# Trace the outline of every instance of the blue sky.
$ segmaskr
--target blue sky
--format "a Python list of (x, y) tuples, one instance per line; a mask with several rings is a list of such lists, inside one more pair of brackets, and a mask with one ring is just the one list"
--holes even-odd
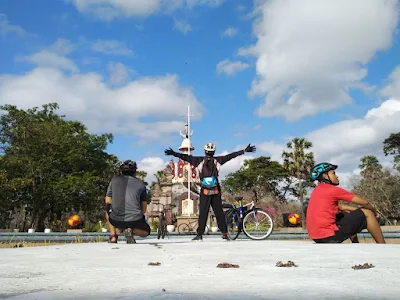
[[(389, 162), (382, 154), (382, 140), (392, 132), (398, 132), (400, 127), (392, 122), (400, 116), (400, 51), (398, 31), (398, 1), (327, 1), (324, 5), (317, 1), (258, 1), (231, 0), (127, 1), (119, 6), (110, 0), (86, 2), (79, 0), (32, 1), (26, 0), (3, 0), (0, 4), (0, 103), (9, 103), (25, 108), (57, 101), (68, 118), (81, 120), (93, 132), (112, 132), (116, 139), (108, 149), (122, 159), (130, 158), (138, 161), (139, 165), (151, 175), (168, 161), (162, 151), (167, 147), (178, 148), (181, 140), (178, 129), (183, 129), (183, 117), (189, 104), (195, 117), (192, 122), (194, 153), (201, 155), (204, 143), (211, 141), (217, 143), (219, 153), (231, 152), (251, 142), (259, 146), (256, 155), (269, 155), (278, 160), (286, 142), (293, 136), (305, 137), (313, 142), (317, 159), (332, 161), (341, 165), (344, 179), (356, 173), (359, 157), (372, 153)], [(246, 155), (225, 166), (222, 176), (238, 169)]]

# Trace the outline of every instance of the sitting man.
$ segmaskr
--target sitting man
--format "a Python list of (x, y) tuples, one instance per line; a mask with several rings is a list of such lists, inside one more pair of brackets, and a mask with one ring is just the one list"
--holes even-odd
[(208, 215), (210, 209), (210, 205), (212, 206), (217, 222), (218, 227), (222, 233), (223, 239), (229, 240), (227, 232), (228, 231), (222, 207), (221, 190), (219, 180), (218, 178), (220, 167), (229, 161), (248, 152), (256, 152), (256, 147), (249, 144), (245, 149), (227, 154), (223, 156), (214, 156), (216, 147), (213, 143), (208, 143), (204, 146), (205, 156), (194, 156), (176, 152), (170, 148), (165, 150), (165, 155), (172, 155), (190, 163), (190, 164), (198, 169), (199, 173), (199, 177), (202, 182), (200, 196), (200, 212), (199, 214), (197, 234), (193, 239), (193, 241), (202, 241), (202, 236), (204, 233)]
[(111, 205), (111, 209), (106, 208), (108, 215), (108, 220), (111, 225), (110, 228), (110, 243), (117, 243), (118, 236), (115, 229), (121, 230), (125, 230), (125, 234), (127, 243), (137, 243), (132, 235), (137, 235), (143, 237), (150, 235), (150, 227), (146, 221), (144, 215), (147, 209), (147, 203), (148, 197), (145, 184), (136, 178), (136, 173), (137, 167), (136, 163), (130, 160), (120, 163), (120, 175), (113, 177), (108, 187), (105, 200), (106, 205)]
[[(368, 201), (339, 187), (339, 179), (335, 172), (338, 166), (327, 163), (320, 163), (313, 167), (311, 174), (312, 180), (318, 180), (318, 184), (312, 193), (309, 202), (307, 210), (306, 225), (309, 237), (317, 243), (341, 243), (350, 237), (352, 242), (358, 242), (356, 233), (360, 233), (363, 229), (367, 229), (377, 243), (385, 243), (383, 235), (377, 219), (375, 210)], [(344, 204), (339, 204), (339, 201), (351, 202), (362, 207), (356, 207)], [(338, 210), (342, 212), (338, 214)]]

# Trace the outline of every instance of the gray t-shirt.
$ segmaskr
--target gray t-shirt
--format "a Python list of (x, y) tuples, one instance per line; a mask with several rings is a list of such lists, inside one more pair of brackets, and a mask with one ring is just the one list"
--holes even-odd
[(121, 175), (113, 177), (108, 187), (106, 195), (112, 197), (112, 211), (110, 214), (110, 218), (117, 221), (129, 222), (133, 221), (137, 221), (143, 218), (143, 215), (141, 211), (141, 202), (147, 201), (148, 197), (145, 185), (135, 177), (127, 176), (123, 176)]

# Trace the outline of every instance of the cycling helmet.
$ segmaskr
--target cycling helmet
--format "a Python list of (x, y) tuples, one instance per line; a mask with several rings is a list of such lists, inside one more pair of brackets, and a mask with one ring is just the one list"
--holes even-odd
[(212, 143), (207, 143), (206, 145), (205, 143), (204, 149), (205, 151), (210, 152), (214, 152), (216, 150), (216, 146)]
[(123, 174), (126, 173), (132, 173), (136, 171), (137, 170), (137, 166), (136, 162), (135, 162), (131, 160), (126, 160), (119, 163), (119, 165), (120, 169)]
[(318, 180), (322, 174), (328, 172), (328, 171), (337, 169), (337, 167), (339, 166), (324, 162), (322, 163), (320, 163), (314, 166), (311, 171), (311, 178), (314, 180)]

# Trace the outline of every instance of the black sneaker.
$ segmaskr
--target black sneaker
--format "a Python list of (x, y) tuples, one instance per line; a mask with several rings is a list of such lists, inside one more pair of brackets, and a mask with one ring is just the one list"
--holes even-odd
[(197, 235), (191, 240), (194, 241), (202, 241), (202, 236), (201, 235)]
[(124, 232), (127, 243), (128, 244), (135, 244), (136, 242), (133, 236), (133, 233), (131, 229), (126, 229), (128, 230), (124, 230), (126, 231)]

